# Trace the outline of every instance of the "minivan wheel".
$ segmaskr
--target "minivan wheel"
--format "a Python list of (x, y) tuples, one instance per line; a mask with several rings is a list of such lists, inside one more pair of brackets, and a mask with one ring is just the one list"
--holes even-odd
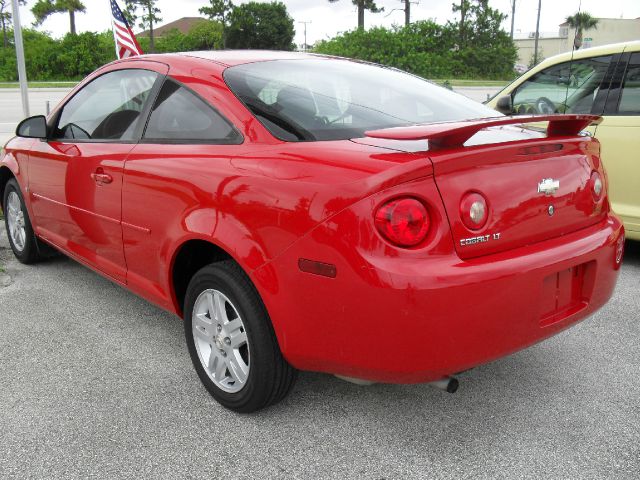
[(7, 182), (4, 192), (3, 205), (5, 220), (5, 225), (7, 234), (11, 248), (16, 258), (21, 262), (27, 264), (33, 263), (41, 259), (36, 238), (34, 234), (28, 213), (18, 183), (14, 178)]
[(296, 372), (282, 356), (267, 312), (254, 286), (246, 275), (235, 262), (228, 260), (206, 266), (196, 273), (189, 284), (186, 295), (184, 321), (186, 342), (194, 366), (202, 382), (214, 398), (225, 407), (241, 413), (248, 413), (276, 403), (286, 396), (295, 381)]

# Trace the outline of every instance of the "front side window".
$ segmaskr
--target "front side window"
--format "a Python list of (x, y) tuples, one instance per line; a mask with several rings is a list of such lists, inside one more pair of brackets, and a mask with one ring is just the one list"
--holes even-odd
[(360, 137), (368, 130), (416, 124), (500, 116), (497, 112), (462, 96), (414, 76), (397, 70), (350, 61), (330, 59), (280, 60), (251, 63), (228, 68), (224, 74), (225, 80), (232, 91), (275, 137), (288, 141), (339, 140)]
[(149, 95), (158, 76), (155, 72), (144, 70), (127, 69), (110, 72), (97, 78), (83, 88), (63, 107), (54, 136), (55, 138), (69, 140), (134, 140), (135, 130)]
[(528, 114), (577, 113), (584, 114), (591, 113), (593, 104), (608, 68), (612, 56), (602, 56), (558, 64), (550, 67), (536, 74), (519, 86), (513, 95), (514, 112), (518, 114)]
[(179, 141), (187, 141), (203, 142), (215, 144), (237, 144), (242, 142), (242, 137), (229, 122), (210, 106), (188, 89), (170, 80), (166, 80), (154, 104), (144, 136), (145, 140), (150, 142)]
[(640, 115), (640, 53), (634, 53), (631, 57), (628, 65), (625, 77), (618, 110), (618, 114), (623, 115)]

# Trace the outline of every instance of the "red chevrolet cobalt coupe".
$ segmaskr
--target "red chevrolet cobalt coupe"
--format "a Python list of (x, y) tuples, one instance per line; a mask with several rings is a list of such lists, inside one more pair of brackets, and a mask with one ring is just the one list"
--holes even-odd
[[(245, 413), (279, 402), (291, 388), (298, 369), (327, 372), (352, 379), (398, 383), (435, 382), (454, 390), (450, 376), (534, 344), (580, 321), (603, 306), (614, 290), (623, 251), (623, 226), (610, 210), (598, 141), (580, 132), (599, 117), (583, 115), (544, 117), (495, 117), (495, 111), (400, 71), (342, 59), (291, 53), (226, 51), (139, 57), (106, 65), (77, 86), (48, 117), (32, 117), (19, 124), (16, 137), (7, 144), (0, 163), (0, 196), (11, 246), (18, 260), (29, 264), (45, 256), (53, 247), (159, 306), (184, 318), (187, 345), (199, 378), (222, 406)], [(524, 123), (548, 121), (546, 130), (523, 128)]]

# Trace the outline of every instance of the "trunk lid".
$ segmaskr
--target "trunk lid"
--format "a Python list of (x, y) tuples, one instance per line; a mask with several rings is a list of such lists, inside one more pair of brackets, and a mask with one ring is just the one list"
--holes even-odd
[[(435, 178), (446, 209), (458, 254), (464, 259), (505, 251), (569, 233), (596, 223), (606, 215), (608, 208), (603, 194), (600, 201), (594, 201), (591, 178), (593, 172), (600, 170), (599, 145), (590, 139), (545, 140), (529, 141), (471, 148), (456, 154), (442, 154), (432, 156)], [(470, 229), (462, 222), (461, 200), (469, 192), (477, 192), (484, 196), (488, 205), (488, 220), (480, 230)]]
[[(591, 122), (598, 123), (599, 117), (571, 115), (560, 115), (552, 117), (501, 118), (475, 120), (446, 124), (434, 124), (367, 132), (368, 136), (378, 141), (385, 140), (405, 141), (422, 139), (429, 141), (428, 155), (433, 164), (435, 180), (447, 213), (457, 253), (463, 259), (502, 252), (566, 234), (592, 225), (603, 219), (609, 210), (606, 188), (598, 200), (593, 196), (592, 175), (595, 171), (604, 179), (597, 140), (576, 135)], [(469, 193), (479, 193), (487, 200), (488, 216), (486, 223), (479, 229), (469, 229), (462, 220), (461, 201)], [(536, 122), (549, 121), (546, 134), (512, 126), (516, 124)]]

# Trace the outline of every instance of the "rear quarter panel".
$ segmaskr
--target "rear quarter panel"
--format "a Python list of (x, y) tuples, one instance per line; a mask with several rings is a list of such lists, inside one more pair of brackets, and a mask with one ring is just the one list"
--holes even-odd
[(184, 243), (193, 239), (206, 240), (220, 247), (232, 256), (248, 274), (278, 255), (316, 225), (389, 182), (404, 180), (410, 174), (419, 175), (431, 173), (431, 164), (424, 156), (394, 152), (343, 141), (313, 144), (251, 145), (138, 145), (127, 159), (123, 189), (123, 234), (129, 286), (135, 291), (177, 313), (180, 309), (172, 295), (171, 272), (174, 257)]

